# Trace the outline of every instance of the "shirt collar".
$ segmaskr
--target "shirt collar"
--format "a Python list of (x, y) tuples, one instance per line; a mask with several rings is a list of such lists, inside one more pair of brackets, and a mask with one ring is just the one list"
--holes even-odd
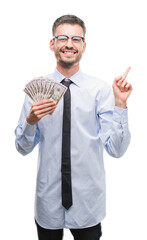
[[(81, 87), (83, 79), (82, 77), (82, 73), (80, 69), (78, 72), (73, 75), (69, 78), (73, 83), (80, 87)], [(55, 79), (57, 82), (61, 82), (64, 78), (67, 78), (65, 76), (60, 73), (56, 68), (53, 74), (54, 81)]]

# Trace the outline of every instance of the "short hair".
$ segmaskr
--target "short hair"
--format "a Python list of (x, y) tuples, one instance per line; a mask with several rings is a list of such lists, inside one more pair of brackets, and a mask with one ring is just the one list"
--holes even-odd
[(74, 15), (71, 15), (67, 14), (69, 15), (64, 15), (56, 19), (54, 23), (53, 22), (52, 31), (53, 36), (54, 36), (56, 29), (59, 25), (66, 23), (74, 25), (74, 24), (78, 24), (79, 25), (82, 27), (84, 36), (85, 36), (86, 32), (86, 28), (85, 24), (81, 19)]

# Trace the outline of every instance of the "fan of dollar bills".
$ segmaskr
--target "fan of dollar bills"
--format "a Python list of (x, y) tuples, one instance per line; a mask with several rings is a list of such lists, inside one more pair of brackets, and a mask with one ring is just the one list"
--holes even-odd
[(54, 100), (58, 103), (59, 101), (65, 93), (67, 89), (67, 87), (60, 83), (55, 82), (55, 81), (50, 79), (46, 77), (37, 77), (39, 78), (35, 78), (25, 85), (24, 91), (34, 102), (38, 102), (43, 100), (46, 99), (52, 98)]

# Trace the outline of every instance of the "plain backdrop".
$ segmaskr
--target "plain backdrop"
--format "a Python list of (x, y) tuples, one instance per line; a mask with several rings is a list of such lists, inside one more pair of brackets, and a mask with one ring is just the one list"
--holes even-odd
[[(118, 159), (112, 158), (105, 153), (105, 163), (107, 186), (107, 215), (102, 224), (103, 235), (102, 240), (131, 240), (147, 240), (147, 234), (146, 226), (147, 222), (147, 158), (146, 154), (147, 116), (146, 112), (147, 82), (147, 38), (146, 31), (147, 13), (146, 4), (145, 0), (136, 1), (134, 0), (99, 0), (83, 1), (75, 0), (71, 1), (67, 0), (54, 1), (46, 0), (6, 0), (0, 3), (0, 74), (1, 78), (0, 101), (0, 137), (1, 141), (0, 178), (0, 238), (4, 240), (12, 239), (19, 240), (37, 240), (36, 228), (34, 222), (34, 199), (36, 179), (38, 149), (37, 148), (30, 154), (24, 157), (19, 154), (15, 148), (15, 140), (14, 131), (17, 124), (24, 99), (24, 94), (23, 89), (25, 84), (33, 78), (38, 76), (45, 75), (54, 71), (56, 62), (53, 54), (49, 49), (49, 41), (52, 37), (51, 28), (55, 19), (65, 14), (75, 14), (84, 20), (87, 28), (86, 40), (87, 44), (87, 49), (83, 56), (81, 63), (81, 67), (82, 71), (105, 80), (112, 85), (113, 79), (122, 74), (128, 66), (132, 67), (127, 79), (133, 86), (133, 92), (128, 102), (129, 116), (129, 124), (132, 137), (131, 143), (127, 152), (122, 158)], [(73, 239), (68, 229), (64, 231), (64, 240)]]

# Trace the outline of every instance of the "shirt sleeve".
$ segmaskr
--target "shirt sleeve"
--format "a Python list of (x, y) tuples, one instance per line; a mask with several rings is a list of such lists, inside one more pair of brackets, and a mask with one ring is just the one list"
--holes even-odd
[(15, 142), (16, 148), (20, 154), (21, 153), (23, 155), (30, 153), (39, 142), (40, 140), (40, 132), (37, 124), (35, 125), (31, 125), (27, 123), (26, 118), (28, 115), (29, 114), (32, 103), (28, 96), (26, 96), (25, 99), (22, 109), (18, 124), (15, 130), (15, 137), (16, 135)]
[(101, 96), (99, 97), (97, 110), (98, 112), (98, 116), (100, 127), (100, 132), (99, 130), (100, 137), (104, 145), (104, 147), (107, 152), (110, 156), (118, 158), (122, 156), (126, 151), (129, 145), (130, 141), (130, 133), (128, 125), (128, 108), (125, 109), (116, 107), (114, 103), (114, 97), (112, 89), (110, 86), (105, 86), (105, 87), (101, 92)]

